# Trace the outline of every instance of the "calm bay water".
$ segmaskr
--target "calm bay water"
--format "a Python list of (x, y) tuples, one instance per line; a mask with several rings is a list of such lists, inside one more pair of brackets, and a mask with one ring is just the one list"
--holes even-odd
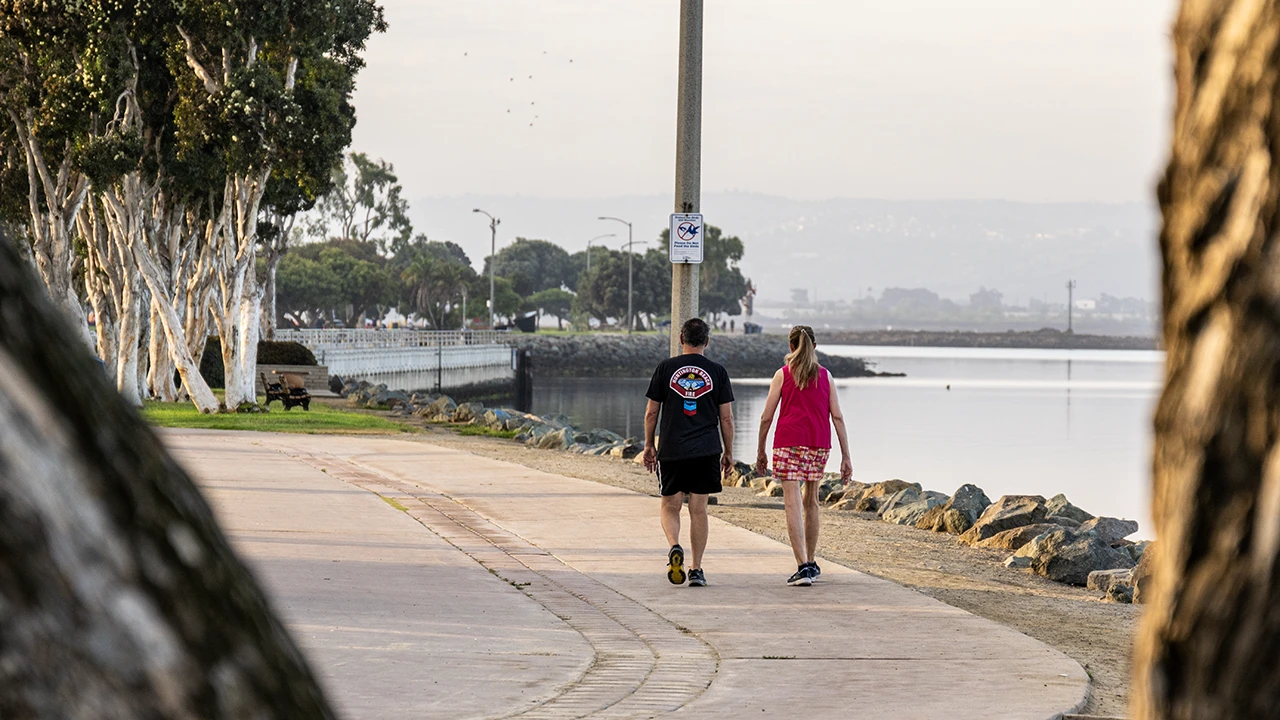
[[(1162, 370), (1162, 352), (1025, 350), (828, 346), (821, 349), (832, 354), (867, 358), (881, 371), (907, 373), (905, 378), (861, 378), (836, 381), (848, 428), (856, 479), (868, 483), (896, 477), (947, 493), (966, 482), (981, 486), (992, 499), (1004, 494), (1066, 494), (1076, 504), (1094, 513), (1137, 519), (1141, 524), (1140, 537), (1151, 537), (1149, 488), (1150, 422)], [(562, 413), (582, 428), (601, 427), (631, 436), (643, 436), (644, 393), (649, 379), (538, 379), (534, 383), (534, 413)], [(753, 463), (757, 429), (768, 387), (768, 378), (735, 378), (736, 458)], [(839, 452), (834, 451), (830, 469), (837, 469)]]

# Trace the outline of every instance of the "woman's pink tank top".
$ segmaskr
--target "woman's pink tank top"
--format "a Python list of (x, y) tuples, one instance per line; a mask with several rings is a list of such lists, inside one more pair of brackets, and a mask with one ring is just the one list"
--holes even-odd
[(805, 389), (800, 389), (796, 384), (788, 367), (784, 365), (780, 412), (774, 436), (773, 447), (800, 447), (831, 448), (830, 401), (830, 378), (825, 368), (819, 367), (817, 374)]

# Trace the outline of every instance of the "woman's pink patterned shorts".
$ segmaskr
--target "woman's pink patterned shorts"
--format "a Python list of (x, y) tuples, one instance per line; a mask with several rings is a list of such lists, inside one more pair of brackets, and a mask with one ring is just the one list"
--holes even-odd
[(830, 448), (802, 447), (784, 447), (773, 449), (773, 476), (781, 481), (804, 481), (817, 482), (822, 480), (830, 452)]

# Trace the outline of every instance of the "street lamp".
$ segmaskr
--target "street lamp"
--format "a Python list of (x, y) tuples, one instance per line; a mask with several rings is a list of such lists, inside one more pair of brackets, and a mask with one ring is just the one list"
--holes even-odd
[(482, 209), (476, 208), (472, 212), (484, 214), (490, 219), (491, 239), (490, 272), (490, 298), (489, 302), (490, 318), (490, 330), (494, 329), (496, 322), (495, 287), (496, 245), (496, 228), (500, 224), (500, 220)]
[(631, 248), (634, 243), (632, 239), (632, 223), (617, 217), (607, 216), (600, 216), (598, 220), (610, 220), (619, 222), (625, 224), (628, 228), (628, 241), (626, 245), (628, 249), (628, 301), (627, 322), (628, 335), (632, 334), (634, 328), (633, 305), (633, 264)]
[(586, 254), (586, 269), (589, 273), (591, 267), (590, 252), (591, 244), (597, 240), (608, 238), (616, 237), (616, 233), (611, 233), (598, 236), (587, 241)]
[[(628, 254), (628, 315), (632, 314), (631, 308), (632, 268), (632, 262), (633, 254), (631, 246), (635, 244), (646, 244), (650, 241), (641, 240), (643, 241), (629, 241), (621, 246), (620, 250), (625, 247)], [(629, 334), (634, 326), (634, 318), (631, 318), (629, 328)]]

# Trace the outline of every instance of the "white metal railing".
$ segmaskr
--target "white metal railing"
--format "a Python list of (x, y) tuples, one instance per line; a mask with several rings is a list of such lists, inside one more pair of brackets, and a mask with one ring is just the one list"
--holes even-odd
[(480, 330), (476, 331), (433, 331), (401, 329), (283, 329), (275, 332), (275, 340), (300, 342), (313, 350), (334, 348), (367, 349), (421, 347), (445, 347), (479, 345), (504, 345), (513, 341), (513, 335), (507, 331)]
[(339, 347), (321, 348), (314, 350), (318, 363), (327, 366), (330, 375), (353, 376), (357, 377), (393, 373), (418, 373), (436, 371), (484, 368), (505, 368), (509, 374), (513, 365), (512, 349), (504, 345), (489, 344), (487, 345), (384, 348)]

